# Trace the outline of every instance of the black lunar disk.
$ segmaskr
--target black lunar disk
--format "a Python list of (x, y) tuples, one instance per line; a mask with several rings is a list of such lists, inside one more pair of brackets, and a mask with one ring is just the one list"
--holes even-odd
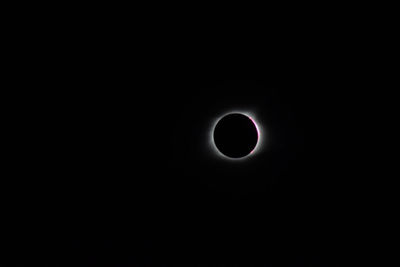
[(227, 115), (218, 121), (215, 127), (213, 135), (215, 145), (220, 152), (226, 156), (232, 158), (241, 158), (246, 156), (250, 154), (255, 148), (258, 142), (258, 132), (257, 127), (251, 118), (245, 115), (237, 113)]

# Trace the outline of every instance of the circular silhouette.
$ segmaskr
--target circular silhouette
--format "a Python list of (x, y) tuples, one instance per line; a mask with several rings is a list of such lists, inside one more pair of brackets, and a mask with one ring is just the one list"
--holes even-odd
[(255, 148), (258, 142), (258, 132), (257, 127), (252, 119), (245, 115), (237, 113), (227, 115), (218, 121), (215, 127), (213, 135), (215, 145), (220, 152), (224, 155), (230, 158), (241, 158), (246, 156), (250, 154)]

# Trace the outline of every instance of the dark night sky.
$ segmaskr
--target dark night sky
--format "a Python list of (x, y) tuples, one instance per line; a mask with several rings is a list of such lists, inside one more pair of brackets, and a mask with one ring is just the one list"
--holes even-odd
[[(223, 263), (238, 266), (332, 266), (343, 266), (354, 242), (352, 234), (350, 192), (353, 183), (349, 167), (352, 150), (347, 126), (352, 124), (349, 89), (355, 84), (354, 72), (350, 76), (352, 59), (346, 58), (336, 45), (318, 38), (318, 44), (304, 35), (262, 43), (260, 39), (250, 40), (241, 46), (230, 47), (228, 41), (212, 47), (194, 38), (181, 45), (165, 44), (157, 50), (157, 40), (132, 47), (132, 42), (109, 46), (107, 51), (90, 42), (86, 47), (70, 48), (56, 58), (52, 57), (44, 67), (48, 72), (30, 75), (27, 82), (43, 89), (16, 93), (15, 104), (10, 106), (13, 151), (8, 158), (13, 173), (3, 186), (5, 200), (12, 203), (6, 209), (8, 230), (0, 242), (8, 262), (38, 262), (55, 266), (72, 263), (76, 266), (168, 266), (173, 263), (190, 264)], [(253, 111), (267, 132), (265, 147), (254, 157), (239, 163), (220, 160), (207, 147), (210, 123), (222, 112), (236, 109)]]

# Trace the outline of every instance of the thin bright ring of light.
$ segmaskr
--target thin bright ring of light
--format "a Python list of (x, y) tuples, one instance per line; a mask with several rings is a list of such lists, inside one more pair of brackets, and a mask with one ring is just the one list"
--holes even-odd
[[(209, 136), (209, 141), (212, 149), (216, 154), (219, 157), (226, 160), (239, 161), (241, 161), (258, 154), (263, 147), (264, 145), (264, 131), (261, 126), (258, 122), (255, 115), (249, 112), (236, 111), (232, 111), (232, 112), (225, 113), (225, 114), (217, 118), (213, 121)], [(257, 130), (258, 136), (258, 141), (254, 149), (247, 155), (243, 157), (239, 158), (232, 158), (225, 155), (218, 150), (214, 141), (214, 131), (216, 126), (220, 120), (226, 116), (233, 114), (239, 114), (247, 116), (254, 124)]]

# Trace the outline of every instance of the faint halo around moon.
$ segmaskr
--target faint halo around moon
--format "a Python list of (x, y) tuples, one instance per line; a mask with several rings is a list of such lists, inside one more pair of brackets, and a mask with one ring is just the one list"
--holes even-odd
[(261, 135), (259, 127), (252, 116), (239, 112), (233, 112), (224, 115), (216, 121), (211, 133), (211, 137), (214, 148), (219, 155), (224, 157), (224, 158), (233, 160), (246, 158), (259, 149), (261, 139)]

